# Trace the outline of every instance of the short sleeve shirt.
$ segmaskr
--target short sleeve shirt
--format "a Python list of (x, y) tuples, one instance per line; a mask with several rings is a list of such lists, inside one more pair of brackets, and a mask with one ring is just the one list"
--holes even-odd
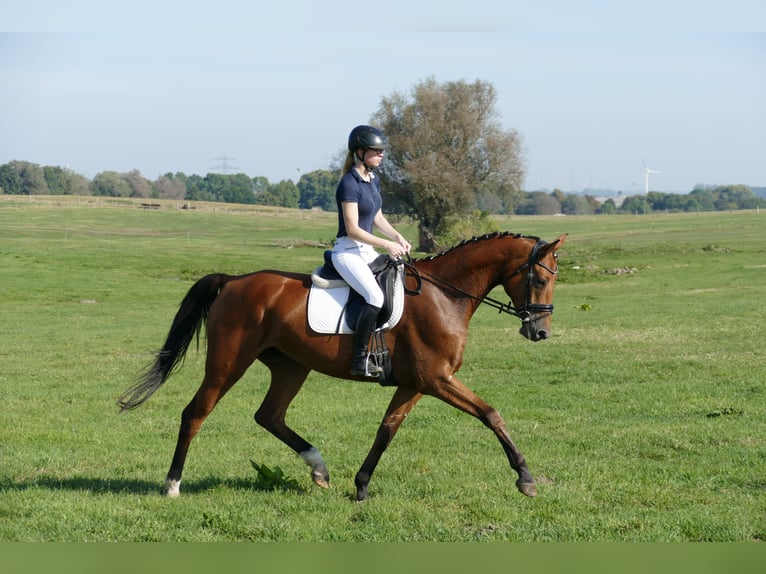
[(359, 222), (359, 227), (370, 233), (373, 233), (373, 223), (375, 216), (382, 206), (382, 200), (379, 179), (372, 173), (369, 182), (364, 181), (357, 171), (353, 168), (343, 176), (336, 190), (336, 200), (338, 211), (338, 230), (337, 237), (343, 237), (347, 235), (342, 209), (342, 202), (353, 202), (358, 204)]

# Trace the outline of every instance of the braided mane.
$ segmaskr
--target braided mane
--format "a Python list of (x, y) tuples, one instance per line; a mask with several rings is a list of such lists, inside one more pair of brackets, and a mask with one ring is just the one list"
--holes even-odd
[(457, 244), (437, 254), (424, 258), (423, 261), (430, 261), (448, 254), (466, 245), (472, 244), (500, 237), (527, 238), (537, 240), (540, 238), (533, 236), (526, 236), (522, 234), (508, 231), (497, 231), (479, 236), (475, 236), (471, 238), (464, 240)]

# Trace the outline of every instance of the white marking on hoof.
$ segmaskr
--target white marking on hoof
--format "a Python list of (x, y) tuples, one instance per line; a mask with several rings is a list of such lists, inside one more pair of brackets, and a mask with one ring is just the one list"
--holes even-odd
[(329, 488), (329, 473), (321, 454), (314, 446), (310, 450), (300, 453), (300, 455), (306, 464), (312, 468), (311, 477), (315, 484), (323, 488)]
[(180, 485), (181, 481), (177, 480), (167, 479), (166, 482), (166, 496), (169, 498), (177, 498), (180, 494)]

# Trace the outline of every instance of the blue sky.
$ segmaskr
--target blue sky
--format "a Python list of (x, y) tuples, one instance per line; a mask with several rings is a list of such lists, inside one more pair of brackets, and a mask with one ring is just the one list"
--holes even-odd
[(14, 159), (67, 167), (90, 178), (100, 171), (137, 169), (150, 180), (167, 172), (206, 174), (223, 166), (276, 182), (330, 166), (354, 125), (367, 122), (385, 95), (406, 92), (425, 78), (491, 82), (497, 90), (497, 108), (504, 126), (522, 134), (527, 165), (526, 189), (614, 189), (630, 194), (644, 192), (643, 160), (652, 169), (651, 190), (687, 193), (699, 183), (766, 185), (766, 8), (752, 0), (655, 2), (537, 1), (534, 7), (511, 1), (439, 2), (308, 2), (297, 0), (272, 7), (228, 0), (211, 3), (192, 1), (111, 3), (94, 0), (28, 1), (4, 8), (0, 39), (0, 164)]

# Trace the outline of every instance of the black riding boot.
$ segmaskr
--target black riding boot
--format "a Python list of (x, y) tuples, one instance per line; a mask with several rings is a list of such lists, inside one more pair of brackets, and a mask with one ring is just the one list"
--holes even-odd
[(373, 306), (369, 304), (365, 304), (362, 308), (359, 316), (357, 320), (353, 336), (353, 350), (351, 368), (351, 374), (355, 376), (363, 376), (367, 375), (376, 376), (383, 370), (373, 363), (367, 361), (368, 349), (368, 345), (373, 331), (375, 327), (380, 308)]

